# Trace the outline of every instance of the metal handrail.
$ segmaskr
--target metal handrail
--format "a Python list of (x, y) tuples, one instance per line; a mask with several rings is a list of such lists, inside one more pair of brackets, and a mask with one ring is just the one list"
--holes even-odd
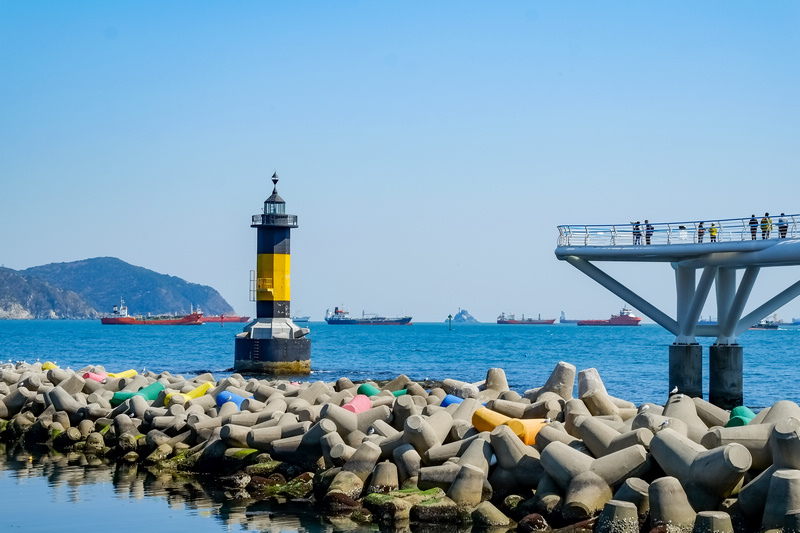
[[(649, 223), (653, 230), (648, 230), (645, 224), (639, 223), (638, 233), (634, 228), (637, 222), (606, 225), (558, 225), (558, 246), (636, 246), (723, 242), (784, 238), (795, 239), (799, 237), (798, 230), (799, 214), (771, 216), (766, 233), (762, 227), (762, 217), (755, 217), (758, 225), (751, 227), (750, 218), (711, 219), (676, 222)], [(712, 222), (716, 231), (715, 240), (711, 240), (711, 226)], [(704, 231), (699, 231), (702, 222)], [(782, 218), (786, 223), (779, 223)]]

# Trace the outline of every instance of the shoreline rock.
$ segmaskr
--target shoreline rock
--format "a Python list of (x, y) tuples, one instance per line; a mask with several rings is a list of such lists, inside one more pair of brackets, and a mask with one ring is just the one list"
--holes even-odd
[[(52, 363), (0, 364), (0, 442), (35, 450), (50, 450), (91, 463), (101, 461), (144, 467), (158, 476), (210, 475), (230, 499), (313, 499), (329, 518), (401, 529), (412, 523), (431, 528), (447, 523), (448, 527), (518, 530), (632, 530), (665, 527), (669, 530), (718, 527), (745, 532), (794, 526), (800, 501), (800, 406), (783, 400), (743, 424), (740, 416), (727, 426), (731, 414), (700, 399), (673, 394), (663, 406), (649, 403), (637, 406), (608, 394), (595, 368), (580, 371), (561, 361), (547, 381), (521, 395), (509, 390), (502, 368), (488, 369), (486, 381), (474, 384), (448, 378), (428, 389), (402, 375), (388, 382), (355, 384), (345, 379), (299, 383), (276, 379), (246, 378), (238, 373), (218, 381), (209, 373), (191, 377), (131, 370), (109, 375), (101, 365), (75, 371), (60, 369)], [(573, 397), (577, 375), (579, 397)]]

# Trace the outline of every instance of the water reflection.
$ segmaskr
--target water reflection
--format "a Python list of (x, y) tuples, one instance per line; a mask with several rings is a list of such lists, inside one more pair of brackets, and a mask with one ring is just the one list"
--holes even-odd
[[(44, 478), (54, 500), (83, 508), (86, 513), (94, 513), (103, 508), (103, 497), (89, 496), (80, 487), (107, 484), (113, 487), (106, 498), (137, 500), (148, 498), (159, 498), (167, 503), (167, 508), (173, 511), (188, 511), (187, 515), (209, 518), (219, 523), (221, 530), (236, 530), (274, 532), (301, 532), (372, 531), (370, 527), (360, 527), (349, 521), (328, 521), (317, 513), (312, 503), (308, 501), (256, 500), (243, 493), (244, 499), (214, 484), (213, 478), (154, 473), (139, 465), (114, 462), (77, 453), (62, 454), (30, 452), (19, 447), (0, 444), (0, 473), (0, 490), (5, 494), (14, 494), (14, 485), (20, 485), (31, 479)], [(182, 514), (169, 513), (170, 527), (177, 530), (183, 528), (174, 520)], [(57, 516), (53, 516), (52, 526), (64, 530)]]

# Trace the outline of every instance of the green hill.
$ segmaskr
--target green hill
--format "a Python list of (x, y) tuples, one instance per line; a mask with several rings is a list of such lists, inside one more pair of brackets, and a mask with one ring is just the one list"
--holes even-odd
[[(40, 309), (28, 309), (26, 301), (18, 299), (28, 290), (36, 296), (35, 300), (55, 301), (53, 290), (75, 295), (88, 308), (96, 313), (107, 313), (124, 298), (131, 314), (183, 314), (198, 306), (208, 315), (233, 313), (233, 309), (216, 290), (211, 287), (188, 282), (180, 278), (159, 273), (110, 257), (102, 257), (67, 263), (54, 263), (15, 272), (9, 269), (3, 269), (9, 273), (14, 273), (16, 277), (8, 276), (7, 288), (0, 287), (0, 309), (7, 308), (15, 303), (39, 318)], [(74, 313), (55, 312), (54, 318), (88, 318), (93, 315), (82, 316), (78, 309), (74, 309)], [(28, 288), (22, 280), (27, 280)]]
[(62, 318), (85, 319), (99, 317), (97, 311), (90, 306), (75, 292), (56, 287), (41, 279), (31, 276), (27, 276), (7, 268), (0, 268), (0, 318), (11, 319), (31, 319), (40, 318), (53, 319)]

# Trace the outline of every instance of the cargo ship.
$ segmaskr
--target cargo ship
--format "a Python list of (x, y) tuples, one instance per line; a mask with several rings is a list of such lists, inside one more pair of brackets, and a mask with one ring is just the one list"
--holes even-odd
[(310, 316), (293, 316), (291, 320), (295, 323), (308, 323), (310, 320)]
[(101, 318), (101, 324), (108, 325), (203, 325), (203, 314), (200, 308), (191, 308), (190, 314), (181, 316), (162, 315), (154, 316), (129, 316), (128, 309), (124, 304), (124, 300), (121, 300), (120, 305), (113, 306), (112, 315)]
[(631, 310), (624, 306), (618, 315), (612, 315), (610, 319), (602, 320), (579, 320), (577, 323), (578, 326), (639, 326), (641, 319), (640, 317), (636, 317)]
[(204, 315), (202, 319), (204, 323), (245, 323), (250, 321), (250, 317), (246, 316), (240, 316), (234, 313), (235, 314), (226, 314), (207, 316), (209, 315)]
[(555, 319), (542, 319), (540, 314), (538, 319), (526, 318), (523, 314), (521, 319), (516, 319), (514, 314), (509, 314), (501, 313), (497, 318), (497, 324), (514, 324), (537, 325), (543, 325), (554, 324)]
[(362, 318), (352, 318), (347, 311), (335, 306), (334, 311), (326, 310), (325, 320), (328, 324), (335, 325), (411, 325), (412, 316), (387, 318), (373, 314), (368, 314), (362, 311)]

